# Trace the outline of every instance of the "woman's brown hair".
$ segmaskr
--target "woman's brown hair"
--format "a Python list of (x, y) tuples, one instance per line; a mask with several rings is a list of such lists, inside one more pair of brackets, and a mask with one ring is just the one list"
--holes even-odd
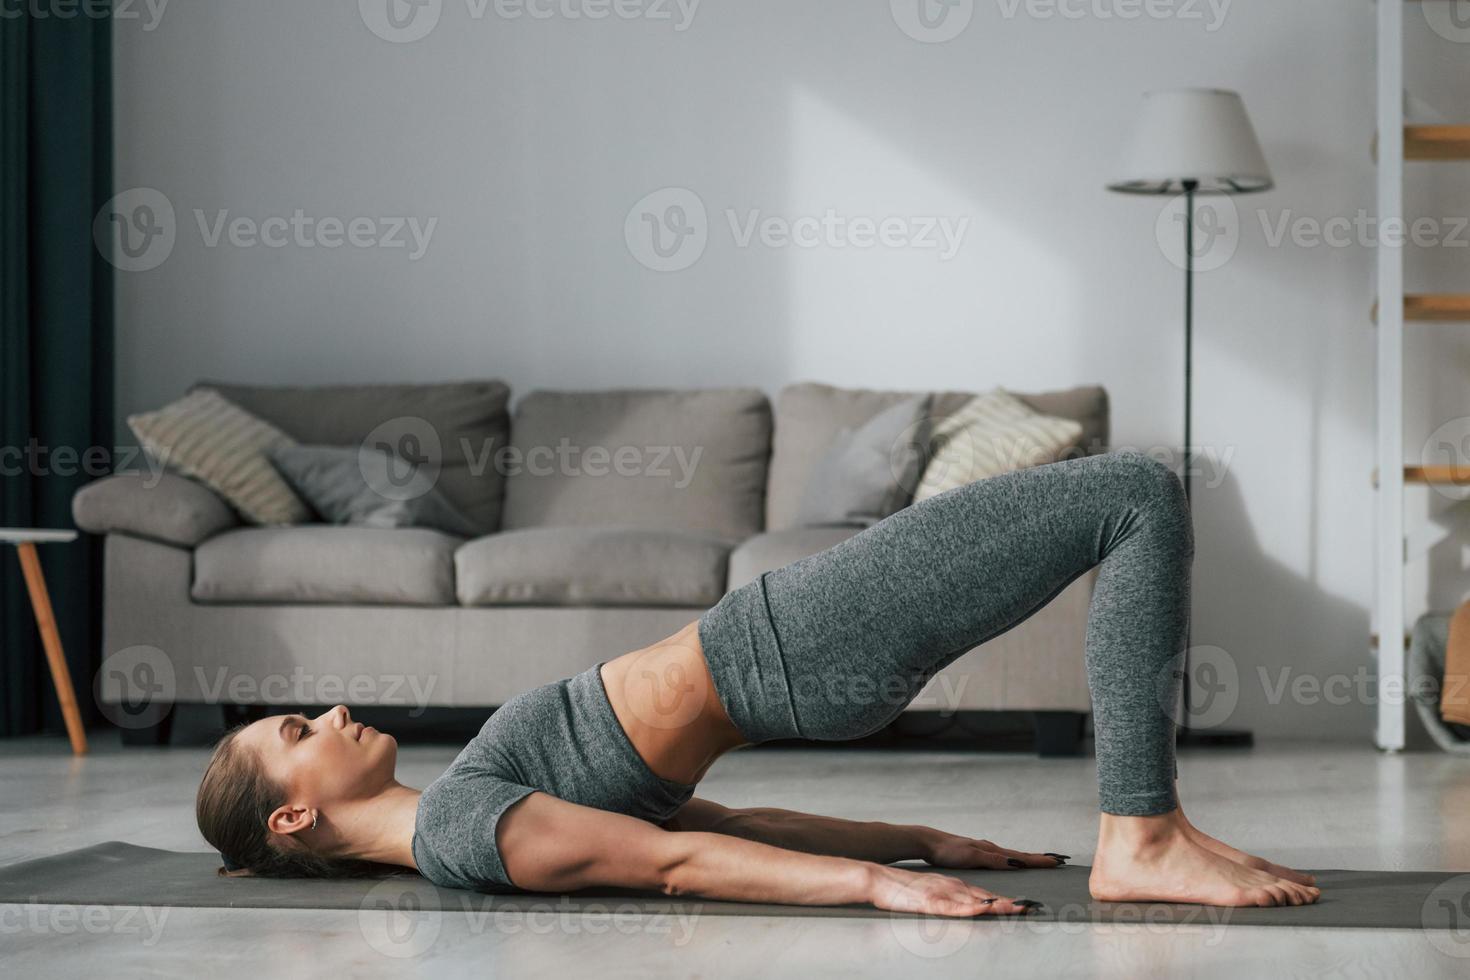
[(217, 743), (196, 796), (196, 820), (203, 837), (237, 869), (219, 868), (218, 875), (287, 878), (332, 878), (378, 876), (403, 871), (390, 865), (353, 858), (336, 857), (318, 853), (293, 837), (272, 835), (267, 826), (269, 815), (286, 802), (285, 791), (266, 776), (257, 753), (239, 742), (238, 735), (247, 725), (241, 724), (227, 731)]

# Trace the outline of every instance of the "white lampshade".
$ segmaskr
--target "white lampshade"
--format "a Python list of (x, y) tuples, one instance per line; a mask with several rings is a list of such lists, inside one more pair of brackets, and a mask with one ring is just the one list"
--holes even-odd
[(1268, 190), (1274, 184), (1241, 97), (1234, 91), (1210, 89), (1183, 89), (1146, 93), (1130, 137), (1123, 150), (1116, 178), (1106, 184), (1109, 190), (1146, 194), (1178, 194), (1186, 190), (1184, 181), (1195, 181), (1197, 194), (1229, 194)]

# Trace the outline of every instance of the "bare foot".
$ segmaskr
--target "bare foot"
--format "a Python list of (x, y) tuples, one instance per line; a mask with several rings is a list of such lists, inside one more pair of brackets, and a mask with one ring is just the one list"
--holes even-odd
[(1321, 890), (1237, 862), (1206, 847), (1189, 834), (1183, 815), (1177, 810), (1158, 817), (1124, 817), (1102, 814), (1098, 846), (1089, 883), (1092, 896), (1101, 901), (1162, 901), (1234, 907), (1314, 904)]
[(1236, 863), (1274, 875), (1301, 885), (1315, 885), (1316, 881), (1314, 876), (1280, 865), (1242, 851), (1227, 844), (1198, 829), (1188, 821), (1188, 817), (1183, 817), (1186, 833), (1198, 844)]

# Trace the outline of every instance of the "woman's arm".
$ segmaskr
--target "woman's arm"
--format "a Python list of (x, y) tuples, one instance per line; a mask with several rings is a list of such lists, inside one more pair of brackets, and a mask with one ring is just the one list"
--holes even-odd
[(629, 887), (733, 901), (812, 905), (872, 904), (887, 910), (954, 916), (1021, 913), (1035, 903), (1020, 904), (945, 875), (909, 871), (864, 861), (804, 853), (717, 833), (669, 831), (639, 819), (572, 804), (538, 791), (515, 804), (499, 819), (497, 838), (501, 859), (513, 884), (531, 891), (559, 892), (599, 886)]
[(906, 860), (921, 860), (945, 868), (987, 868), (1054, 867), (1066, 861), (1063, 855), (1020, 852), (1002, 848), (989, 841), (966, 838), (925, 826), (852, 821), (774, 808), (733, 809), (695, 797), (663, 826), (674, 831), (720, 833), (809, 853), (839, 856), (886, 864)]

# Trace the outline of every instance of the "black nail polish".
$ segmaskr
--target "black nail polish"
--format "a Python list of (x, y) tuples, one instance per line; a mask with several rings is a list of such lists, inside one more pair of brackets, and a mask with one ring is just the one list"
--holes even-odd
[(1044, 908), (1044, 904), (1038, 901), (1027, 899), (1018, 899), (1013, 902), (1018, 907), (1027, 910)]
[(1065, 861), (1070, 860), (1070, 856), (1053, 852), (1044, 852), (1045, 856), (1051, 857), (1059, 861)]
[(1023, 861), (1016, 859), (1007, 859), (1008, 865), (1015, 868), (1022, 868), (1027, 867)]

